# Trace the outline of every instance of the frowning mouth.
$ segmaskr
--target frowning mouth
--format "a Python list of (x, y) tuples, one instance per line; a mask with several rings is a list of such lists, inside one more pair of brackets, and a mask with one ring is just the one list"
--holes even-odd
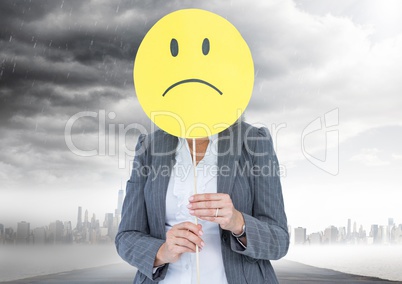
[(172, 89), (179, 85), (189, 83), (199, 83), (204, 84), (210, 87), (216, 91), (221, 95), (223, 94), (218, 88), (211, 84), (203, 80), (199, 79), (187, 79), (180, 81), (173, 84), (165, 90), (165, 91), (162, 95), (163, 97)]

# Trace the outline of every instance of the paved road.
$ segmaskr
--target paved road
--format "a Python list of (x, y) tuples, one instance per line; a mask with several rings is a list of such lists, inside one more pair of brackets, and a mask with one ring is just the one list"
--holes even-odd
[[(3, 284), (77, 284), (96, 284), (100, 283), (131, 284), (135, 274), (135, 270), (127, 264), (116, 264), (106, 266), (60, 273), (7, 282), (0, 282)], [(380, 283), (389, 284), (402, 282), (389, 281), (376, 278), (357, 276), (338, 272), (326, 269), (317, 268), (285, 260), (274, 262), (275, 270), (281, 284), (318, 283), (328, 284), (337, 283), (359, 284), (366, 283), (373, 284)]]

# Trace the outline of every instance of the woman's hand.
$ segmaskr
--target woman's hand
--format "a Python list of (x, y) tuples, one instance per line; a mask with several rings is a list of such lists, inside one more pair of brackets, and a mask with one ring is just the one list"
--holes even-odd
[(218, 223), (222, 229), (231, 231), (236, 234), (240, 234), (243, 230), (244, 220), (243, 215), (239, 211), (235, 209), (231, 199), (228, 194), (218, 193), (210, 193), (208, 194), (197, 194), (190, 197), (188, 206), (190, 214), (200, 219)]
[(196, 252), (196, 244), (201, 248), (205, 245), (201, 237), (203, 233), (201, 224), (196, 225), (190, 222), (183, 222), (173, 226), (166, 234), (166, 239), (165, 243), (161, 246), (157, 253), (155, 261), (153, 266), (159, 266), (168, 263), (172, 263), (177, 261), (183, 253), (188, 252)]

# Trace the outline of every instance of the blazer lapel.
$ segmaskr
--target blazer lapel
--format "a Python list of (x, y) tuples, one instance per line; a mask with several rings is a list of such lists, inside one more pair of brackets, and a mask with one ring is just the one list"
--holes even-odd
[(239, 158), (241, 154), (244, 137), (244, 127), (241, 122), (238, 122), (220, 133), (219, 132), (218, 149), (218, 165), (217, 192), (220, 193), (226, 193), (230, 195), (233, 187), (234, 183), (236, 168), (236, 163), (238, 163)]
[[(151, 148), (152, 162), (150, 166), (154, 167), (151, 172), (153, 197), (155, 212), (155, 221), (159, 230), (158, 235), (165, 240), (166, 197), (167, 190), (173, 167), (175, 163), (175, 156), (178, 140), (178, 138), (163, 131), (154, 134), (162, 137), (154, 137)], [(244, 137), (244, 127), (240, 121), (223, 131), (218, 135), (218, 164), (217, 193), (226, 193), (230, 195), (234, 184), (236, 165), (241, 154)]]
[(151, 166), (156, 167), (151, 175), (154, 178), (152, 183), (153, 199), (154, 203), (152, 208), (155, 208), (155, 220), (157, 223), (156, 227), (160, 230), (159, 235), (165, 240), (165, 229), (166, 207), (166, 195), (170, 177), (172, 172), (172, 169), (175, 163), (175, 156), (178, 138), (163, 131), (156, 133), (162, 137), (154, 137), (151, 149), (153, 149), (152, 158), (153, 160)]

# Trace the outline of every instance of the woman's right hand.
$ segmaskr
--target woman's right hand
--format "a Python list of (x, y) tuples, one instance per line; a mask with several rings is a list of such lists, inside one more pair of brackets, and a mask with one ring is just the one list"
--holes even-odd
[(196, 244), (202, 249), (204, 243), (201, 237), (203, 233), (201, 224), (196, 225), (190, 222), (183, 222), (173, 226), (166, 234), (166, 241), (162, 245), (158, 251), (156, 257), (155, 261), (154, 266), (159, 266), (167, 263), (171, 263), (175, 262), (180, 258), (181, 254), (188, 252), (196, 252)]

